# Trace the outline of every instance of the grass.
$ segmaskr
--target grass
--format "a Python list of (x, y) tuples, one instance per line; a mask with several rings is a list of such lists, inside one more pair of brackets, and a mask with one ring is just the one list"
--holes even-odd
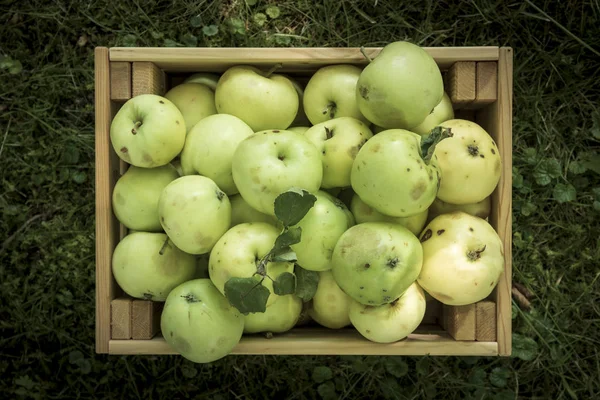
[[(458, 7), (431, 1), (326, 1), (315, 4), (306, 0), (264, 1), (138, 1), (127, 2), (43, 1), (19, 2), (8, 0), (0, 4), (0, 372), (0, 391), (10, 398), (163, 398), (188, 396), (199, 399), (252, 398), (420, 398), (500, 399), (525, 398), (597, 398), (600, 394), (600, 312), (599, 307), (600, 217), (600, 84), (600, 4), (598, 0), (508, 2), (497, 0), (465, 1)], [(208, 365), (195, 365), (179, 357), (124, 357), (94, 354), (94, 165), (93, 46), (381, 46), (395, 40), (409, 40), (425, 46), (491, 45), (512, 46), (515, 50), (514, 96), (514, 277), (535, 294), (530, 312), (513, 305), (514, 353), (512, 358), (447, 357), (288, 357), (232, 356)]]

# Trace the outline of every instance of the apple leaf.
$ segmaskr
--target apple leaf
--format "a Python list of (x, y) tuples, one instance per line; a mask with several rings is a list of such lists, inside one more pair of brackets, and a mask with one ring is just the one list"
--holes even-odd
[(274, 293), (278, 295), (288, 295), (294, 293), (296, 284), (294, 275), (288, 272), (285, 272), (280, 275), (273, 281), (273, 285)]
[(275, 216), (287, 227), (297, 224), (307, 213), (313, 206), (316, 201), (316, 196), (303, 189), (298, 190), (294, 189), (291, 189), (281, 194), (275, 199), (274, 206)]
[(279, 251), (272, 254), (271, 261), (274, 262), (292, 262), (297, 260), (297, 256), (295, 252), (289, 247), (285, 247)]
[(255, 276), (250, 278), (237, 278), (239, 277), (230, 278), (225, 284), (225, 295), (231, 304), (239, 310), (242, 314), (247, 315), (248, 313), (265, 312), (267, 301), (270, 295), (269, 289), (262, 285), (263, 277)]
[(307, 302), (311, 300), (314, 296), (316, 292), (319, 280), (319, 274), (314, 271), (307, 270), (296, 264), (294, 271), (296, 278), (296, 295), (301, 298), (303, 302)]
[(291, 228), (286, 228), (284, 232), (278, 236), (276, 240), (274, 245), (273, 252), (277, 252), (280, 250), (287, 248), (292, 245), (300, 242), (302, 229), (299, 227), (295, 227)]

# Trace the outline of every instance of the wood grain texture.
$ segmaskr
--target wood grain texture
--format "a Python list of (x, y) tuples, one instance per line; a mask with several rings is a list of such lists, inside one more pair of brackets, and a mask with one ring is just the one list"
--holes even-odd
[(164, 71), (154, 63), (141, 61), (132, 63), (132, 93), (134, 97), (141, 94), (149, 94), (164, 95), (166, 88), (166, 77)]
[(132, 67), (130, 62), (118, 61), (120, 62), (110, 62), (110, 86), (111, 100), (120, 102), (124, 102), (132, 97)]
[(134, 299), (132, 306), (132, 317), (131, 321), (132, 329), (132, 339), (141, 340), (148, 340), (154, 337), (160, 330), (160, 319), (163, 303), (146, 300), (142, 300)]
[[(259, 335), (244, 336), (230, 354), (235, 355), (266, 354), (289, 355), (435, 355), (439, 356), (458, 355), (469, 355), (492, 356), (497, 355), (497, 342), (456, 341), (438, 328), (429, 332), (412, 334), (405, 340), (389, 344), (380, 344), (368, 341), (353, 329), (331, 330), (323, 328), (297, 328), (269, 339)], [(110, 354), (177, 354), (160, 335), (150, 340), (110, 341)]]
[(476, 103), (483, 105), (495, 102), (497, 100), (498, 80), (498, 62), (477, 62), (476, 71)]
[(496, 304), (492, 301), (483, 301), (476, 303), (476, 323), (475, 340), (480, 341), (496, 341), (497, 335), (496, 328), (497, 330), (496, 317)]
[[(283, 65), (281, 72), (302, 71), (314, 71), (316, 66), (339, 63), (346, 63), (365, 66), (368, 62), (361, 53), (359, 48), (187, 48), (140, 48), (116, 47), (110, 49), (110, 61), (140, 61), (153, 62), (160, 68), (168, 72), (184, 72), (221, 71), (231, 66), (244, 63), (260, 66), (272, 65), (280, 61)], [(495, 46), (482, 46), (480, 47), (427, 47), (423, 48), (436, 60), (441, 69), (447, 69), (456, 61), (494, 61), (498, 59), (499, 53), (499, 48)], [(381, 51), (381, 47), (373, 47), (364, 49), (370, 57), (374, 57)]]
[(445, 90), (450, 98), (455, 109), (459, 109), (464, 107), (476, 99), (476, 63), (473, 61), (465, 61), (463, 62), (457, 62), (452, 65), (446, 73), (445, 86)]
[(474, 304), (468, 304), (470, 305), (458, 306), (451, 306), (443, 305), (443, 310), (442, 325), (449, 335), (456, 340), (463, 341), (475, 341), (476, 317), (476, 308)]
[(502, 161), (502, 173), (497, 187), (491, 197), (492, 206), (489, 221), (502, 239), (505, 262), (504, 271), (494, 291), (494, 299), (497, 305), (497, 335), (499, 355), (510, 356), (512, 349), (512, 321), (511, 317), (512, 309), (511, 291), (512, 271), (512, 147), (513, 53), (512, 49), (502, 47), (500, 51), (500, 58), (498, 62), (498, 100), (477, 111), (476, 120), (492, 137), (496, 142), (500, 152)]
[(111, 301), (111, 318), (110, 322), (111, 332), (111, 340), (128, 340), (132, 338), (132, 299), (128, 298), (116, 298)]
[(111, 259), (118, 232), (118, 226), (112, 213), (111, 204), (111, 195), (115, 180), (115, 168), (118, 164), (117, 157), (112, 150), (109, 135), (111, 117), (114, 111), (110, 98), (110, 71), (107, 47), (97, 47), (94, 54), (95, 94), (95, 180), (96, 258), (96, 353), (108, 353), (111, 334), (110, 303), (116, 294), (116, 285), (112, 276), (111, 265)]

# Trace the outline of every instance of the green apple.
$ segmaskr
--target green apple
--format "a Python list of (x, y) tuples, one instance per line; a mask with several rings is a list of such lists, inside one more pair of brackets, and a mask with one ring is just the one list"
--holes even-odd
[(435, 157), (430, 160), (424, 160), (421, 156), (421, 135), (402, 129), (391, 129), (379, 133), (367, 141), (357, 155), (351, 171), (351, 182), (353, 190), (367, 204), (383, 214), (396, 217), (408, 217), (421, 213), (428, 208), (436, 197), (441, 174), (437, 166)]
[(298, 112), (295, 118), (292, 123), (292, 125), (297, 126), (310, 125), (310, 122), (305, 113), (304, 108), (303, 102), (304, 92), (304, 88), (297, 80), (287, 76), (290, 80), (294, 86), (298, 95), (299, 99), (299, 103)]
[(184, 83), (199, 83), (204, 85), (208, 87), (215, 92), (220, 76), (212, 73), (195, 73), (190, 76), (184, 80)]
[(454, 119), (454, 113), (453, 106), (451, 100), (445, 91), (441, 101), (425, 119), (422, 123), (410, 129), (410, 130), (423, 136), (428, 135), (432, 129), (446, 121)]
[(367, 123), (368, 121), (359, 110), (356, 97), (356, 88), (357, 82), (361, 73), (361, 69), (355, 66), (347, 64), (337, 64), (322, 67), (313, 74), (305, 88), (303, 102), (306, 114), (312, 125), (315, 125), (339, 117), (352, 117)]
[(231, 206), (227, 195), (209, 178), (198, 175), (190, 175), (177, 178), (166, 186), (159, 199), (158, 210), (162, 227), (166, 233), (177, 247), (190, 254), (201, 254), (209, 252), (222, 235), (226, 232), (230, 225), (231, 217)]
[(134, 298), (149, 299), (156, 301), (165, 301), (170, 291), (178, 285), (193, 278), (196, 271), (196, 263), (193, 256), (182, 251), (173, 244), (164, 233), (142, 232), (135, 232), (127, 235), (117, 243), (112, 256), (112, 272), (117, 283), (123, 291)]
[(448, 305), (456, 306), (472, 304), (485, 299), (489, 296), (497, 284), (504, 270), (504, 251), (503, 244), (499, 236), (492, 226), (485, 220), (460, 211), (440, 215), (432, 220), (424, 229), (420, 237), (424, 255), (423, 264), (418, 280), (419, 284), (433, 297), (442, 303)]
[(349, 317), (353, 325), (360, 334), (367, 339), (373, 342), (380, 343), (391, 343), (396, 342), (405, 338), (416, 330), (421, 323), (425, 315), (426, 307), (425, 292), (415, 281), (399, 298), (389, 303), (378, 306), (367, 306), (353, 300), (349, 308)]
[(143, 94), (134, 97), (125, 102), (113, 118), (110, 128), (110, 139), (114, 150), (122, 160), (132, 165), (145, 168), (150, 168), (165, 165), (174, 159), (182, 150), (185, 142), (186, 128), (183, 115), (171, 101), (161, 96), (150, 94)]
[(140, 231), (157, 232), (162, 231), (158, 213), (158, 201), (163, 189), (171, 182), (179, 177), (176, 168), (169, 164), (153, 168), (143, 168), (132, 166), (117, 180), (112, 195), (112, 208), (118, 220), (128, 228)]
[(409, 229), (413, 234), (418, 236), (427, 222), (428, 213), (428, 209), (409, 217), (390, 217), (379, 212), (362, 201), (358, 195), (354, 194), (352, 200), (350, 209), (355, 218), (356, 223), (373, 222), (387, 222), (399, 224)]
[(184, 83), (171, 88), (164, 96), (174, 103), (181, 112), (184, 118), (187, 132), (189, 133), (192, 128), (201, 120), (206, 117), (217, 113), (215, 102), (215, 94), (213, 90), (203, 84), (197, 83)]
[(177, 170), (178, 176), (183, 176), (183, 172), (182, 170), (180, 157), (178, 156), (169, 163)]
[[(261, 259), (270, 252), (274, 245), (276, 239), (281, 231), (269, 223), (260, 222), (256, 223), (243, 223), (230, 228), (219, 240), (211, 252), (209, 262), (209, 272), (210, 278), (220, 292), (224, 294), (226, 282), (231, 278), (236, 277), (243, 278), (252, 277), (257, 271), (257, 266)], [(285, 272), (293, 273), (294, 267), (294, 262), (269, 262), (266, 267), (267, 274), (271, 279), (265, 278), (262, 283), (271, 293), (267, 302), (267, 306), (272, 305), (279, 296), (274, 293), (272, 279), (276, 280), (279, 275)]]
[(349, 227), (354, 225), (354, 219), (348, 209), (340, 200), (321, 190), (313, 193), (317, 199), (313, 206), (296, 226), (301, 228), (301, 242), (291, 245), (292, 250), (296, 253), (297, 258), (297, 262), (303, 269), (314, 271), (323, 271), (331, 269), (331, 259), (334, 248), (339, 238)]
[(368, 222), (355, 225), (342, 234), (335, 247), (332, 258), (332, 271), (335, 281), (342, 290), (355, 300), (362, 304), (375, 306), (390, 302), (398, 298), (417, 278), (421, 269), (423, 260), (423, 251), (418, 238), (402, 225), (383, 222)]
[(234, 116), (226, 114), (215, 114), (207, 117), (198, 122), (187, 135), (186, 140), (181, 156), (182, 172), (186, 175), (199, 174), (210, 178), (228, 195), (239, 193), (233, 180), (231, 168), (233, 154), (239, 143), (254, 133), (250, 127), (240, 119)]
[(437, 158), (437, 162), (443, 178), (441, 182), (437, 196), (440, 200), (454, 204), (466, 204), (479, 202), (491, 195), (497, 186), (502, 172), (502, 162), (498, 147), (488, 132), (475, 122), (461, 119), (453, 119), (439, 124), (444, 128), (449, 128), (454, 135), (442, 141), (435, 148), (434, 154)]
[(216, 107), (219, 113), (234, 115), (241, 119), (251, 127), (253, 131), (258, 131), (270, 129), (286, 129), (292, 124), (298, 112), (299, 106), (299, 96), (292, 82), (285, 76), (262, 71), (256, 67), (244, 65), (238, 65), (229, 68), (220, 78), (215, 93)]
[(375, 58), (362, 70), (356, 86), (356, 97), (359, 110), (370, 122), (385, 128), (409, 129), (421, 124), (434, 108), (442, 99), (444, 92), (444, 86), (441, 72), (432, 56), (420, 46), (404, 41), (398, 41), (386, 45)]
[(351, 185), (350, 178), (352, 166), (357, 154), (361, 148), (373, 135), (371, 131), (367, 125), (358, 119), (351, 117), (338, 117), (333, 119), (317, 124), (308, 129), (304, 134), (317, 148), (320, 151), (323, 164), (323, 177), (321, 186), (324, 188), (347, 187)]
[(354, 195), (355, 194), (352, 188), (353, 187), (345, 187), (347, 188), (342, 188), (336, 196), (339, 199), (346, 205), (349, 210), (351, 207), (351, 202)]
[(301, 134), (284, 130), (269, 130), (257, 132), (244, 140), (238, 145), (234, 154), (232, 165), (233, 179), (241, 195), (251, 207), (263, 213), (274, 216), (274, 200), (282, 193), (292, 188), (300, 188), (312, 193), (316, 192), (321, 185), (323, 174), (321, 155), (317, 149), (306, 137)]
[(236, 347), (243, 335), (244, 317), (214, 286), (209, 279), (195, 279), (186, 282), (173, 289), (166, 300), (161, 316), (160, 324), (162, 334), (165, 340), (175, 351), (188, 360), (197, 363), (209, 363), (227, 356)]
[(294, 127), (290, 127), (286, 130), (290, 131), (302, 134), (303, 134), (310, 128), (307, 126), (292, 126)]
[(334, 279), (331, 271), (323, 271), (319, 273), (319, 280), (316, 292), (312, 299), (312, 304), (309, 310), (310, 317), (319, 324), (330, 329), (339, 329), (347, 326), (351, 324), (349, 317), (349, 308), (353, 299), (341, 290)]
[(303, 303), (301, 299), (294, 294), (280, 296), (271, 304), (267, 307), (265, 312), (249, 313), (245, 316), (244, 332), (249, 334), (262, 332), (283, 333), (293, 328), (299, 319), (303, 307)]
[(265, 222), (277, 227), (279, 223), (276, 217), (262, 213), (253, 208), (245, 201), (241, 195), (237, 194), (230, 197), (231, 211), (231, 227), (242, 223), (253, 222)]
[(480, 218), (485, 219), (489, 217), (491, 209), (491, 195), (479, 202), (466, 204), (455, 204), (447, 203), (437, 198), (434, 200), (429, 209), (428, 221), (429, 221), (439, 215), (449, 213), (455, 211), (462, 211)]

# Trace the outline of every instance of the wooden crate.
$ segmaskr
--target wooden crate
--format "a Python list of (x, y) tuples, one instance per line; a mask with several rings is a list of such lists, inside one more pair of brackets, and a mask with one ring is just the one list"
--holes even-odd
[[(506, 356), (511, 354), (511, 274), (512, 142), (512, 48), (488, 46), (479, 47), (426, 48), (439, 65), (444, 77), (445, 88), (453, 102), (457, 117), (475, 121), (484, 127), (495, 140), (501, 153), (503, 168), (499, 184), (492, 196), (492, 209), (489, 221), (504, 243), (505, 270), (494, 292), (484, 301), (469, 306), (455, 307), (443, 306), (435, 300), (428, 301), (427, 314), (421, 326), (406, 339), (392, 344), (379, 344), (368, 341), (353, 329), (331, 330), (309, 324), (268, 339), (260, 335), (245, 335), (231, 354), (302, 354), (419, 355), (461, 355)], [(112, 149), (109, 137), (111, 119), (122, 104), (132, 96), (143, 93), (162, 94), (194, 72), (222, 72), (232, 65), (247, 64), (265, 67), (282, 62), (281, 72), (305, 79), (320, 67), (329, 64), (346, 63), (364, 67), (367, 62), (359, 48), (115, 48), (98, 47), (95, 51), (96, 159), (96, 351), (100, 353), (121, 354), (176, 354), (160, 335), (159, 322), (162, 303), (130, 299), (116, 284), (111, 271), (112, 250), (127, 232), (113, 214), (111, 207), (112, 190), (117, 180), (127, 167)], [(365, 52), (374, 58), (381, 48), (367, 48)]]

